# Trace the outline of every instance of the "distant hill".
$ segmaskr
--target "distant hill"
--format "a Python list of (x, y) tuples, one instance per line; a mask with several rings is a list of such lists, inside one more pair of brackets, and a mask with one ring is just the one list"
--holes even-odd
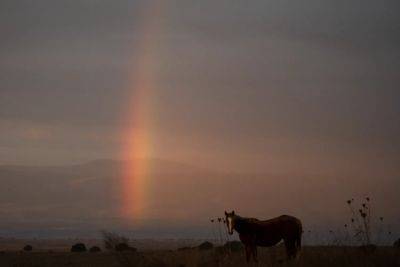
[[(309, 224), (316, 224), (323, 221), (341, 222), (348, 214), (345, 202), (348, 198), (368, 195), (373, 199), (375, 213), (399, 221), (400, 216), (396, 211), (395, 203), (400, 203), (400, 196), (398, 192), (400, 182), (396, 175), (388, 175), (378, 179), (374, 177), (333, 177), (321, 174), (273, 174), (227, 173), (209, 170), (184, 164), (158, 159), (153, 159), (146, 162), (149, 167), (148, 207), (150, 216), (147, 223), (147, 231), (152, 232), (154, 228), (160, 229), (160, 224), (167, 230), (173, 228), (190, 231), (197, 226), (207, 225), (210, 217), (222, 216), (224, 210), (234, 209), (245, 215), (260, 217), (270, 217), (286, 213), (297, 215)], [(4, 165), (0, 167), (0, 235), (14, 231), (19, 233), (23, 230), (33, 229), (68, 231), (76, 229), (107, 229), (113, 227), (134, 227), (125, 223), (119, 214), (122, 198), (122, 168), (127, 162), (112, 160), (98, 160), (87, 163), (65, 166), (49, 166), (37, 167)], [(384, 210), (380, 207), (394, 207)]]

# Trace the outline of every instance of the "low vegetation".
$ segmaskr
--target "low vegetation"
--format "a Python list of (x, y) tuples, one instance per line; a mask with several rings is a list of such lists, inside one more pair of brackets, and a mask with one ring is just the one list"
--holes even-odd
[(23, 251), (28, 252), (32, 251), (33, 249), (34, 248), (30, 245), (26, 245), (23, 247)]
[(213, 249), (214, 245), (210, 242), (206, 241), (202, 243), (198, 246), (198, 249), (203, 250), (208, 250)]
[(101, 252), (101, 248), (97, 246), (92, 246), (89, 250), (89, 252), (96, 253), (97, 252)]
[(87, 250), (87, 249), (84, 243), (78, 243), (76, 244), (75, 244), (72, 246), (70, 251), (73, 252), (86, 252)]
[[(60, 267), (69, 266), (127, 267), (131, 266), (146, 267), (170, 267), (222, 266), (233, 267), (246, 266), (244, 254), (243, 250), (227, 253), (219, 253), (219, 246), (209, 250), (190, 249), (184, 250), (127, 253), (102, 252), (94, 253), (44, 252), (29, 253), (11, 252), (5, 252), (0, 254), (0, 266), (8, 267), (14, 266), (25, 267), (38, 266), (45, 267), (56, 266)], [(378, 247), (374, 253), (370, 254), (366, 254), (357, 247), (336, 247), (326, 246), (304, 247), (301, 255), (297, 262), (293, 261), (288, 263), (285, 259), (285, 252), (282, 246), (259, 249), (259, 254), (260, 266), (288, 266), (313, 267), (318, 266), (331, 267), (338, 266), (349, 267), (400, 266), (400, 249), (392, 247)], [(125, 257), (119, 258), (114, 255), (120, 254)]]

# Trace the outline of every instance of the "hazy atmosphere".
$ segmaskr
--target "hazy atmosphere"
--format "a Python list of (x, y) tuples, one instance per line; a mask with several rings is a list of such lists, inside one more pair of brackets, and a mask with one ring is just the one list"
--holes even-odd
[[(144, 237), (194, 237), (209, 235), (209, 220), (232, 208), (246, 215), (266, 218), (288, 213), (302, 217), (306, 229), (340, 227), (349, 219), (346, 199), (371, 197), (375, 216), (383, 216), (392, 231), (399, 228), (400, 215), (398, 211), (400, 180), (400, 1), (291, 1), (287, 0), (251, 1), (113, 1), (97, 0), (55, 1), (51, 0), (29, 1), (1, 0), (0, 8), (0, 236), (66, 236), (82, 233), (93, 236), (101, 229), (122, 229)], [(136, 176), (133, 184), (126, 182), (128, 175)], [(135, 205), (129, 213), (126, 206)]]

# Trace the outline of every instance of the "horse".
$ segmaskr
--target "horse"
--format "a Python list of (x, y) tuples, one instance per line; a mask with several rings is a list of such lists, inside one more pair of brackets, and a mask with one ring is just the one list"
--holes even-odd
[(302, 223), (298, 218), (287, 215), (282, 215), (278, 217), (267, 220), (259, 220), (255, 218), (247, 218), (236, 215), (234, 211), (228, 213), (225, 211), (226, 222), (229, 234), (232, 235), (234, 230), (238, 232), (240, 240), (241, 240), (245, 247), (246, 257), (246, 261), (249, 262), (252, 255), (255, 262), (258, 262), (257, 255), (257, 246), (268, 247), (276, 245), (283, 239), (288, 259), (296, 258), (301, 249)]

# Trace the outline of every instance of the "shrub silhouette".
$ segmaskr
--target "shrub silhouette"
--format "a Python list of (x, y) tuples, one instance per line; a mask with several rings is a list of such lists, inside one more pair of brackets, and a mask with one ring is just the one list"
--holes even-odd
[[(111, 232), (104, 231), (102, 232), (104, 245), (105, 249), (113, 251), (120, 251), (125, 250), (126, 252), (126, 247), (129, 247), (129, 240), (128, 238), (118, 234)], [(118, 248), (119, 249), (123, 249), (121, 250), (117, 250), (117, 246)]]
[(197, 247), (201, 250), (208, 250), (213, 249), (214, 245), (210, 242), (206, 241), (202, 243)]
[(400, 248), (400, 238), (398, 239), (393, 243), (393, 247), (398, 248)]
[(78, 244), (74, 244), (71, 248), (71, 252), (86, 252), (87, 250), (86, 246), (84, 245), (86, 244), (80, 243), (76, 243)]
[(136, 252), (137, 250), (137, 249), (128, 245), (127, 243), (120, 243), (115, 246), (115, 251), (120, 252), (127, 252), (125, 251)]
[(33, 247), (30, 245), (25, 245), (23, 248), (24, 251), (29, 252), (33, 250)]
[(96, 252), (101, 252), (101, 251), (100, 247), (96, 246), (92, 246), (89, 250), (89, 252), (95, 253)]

